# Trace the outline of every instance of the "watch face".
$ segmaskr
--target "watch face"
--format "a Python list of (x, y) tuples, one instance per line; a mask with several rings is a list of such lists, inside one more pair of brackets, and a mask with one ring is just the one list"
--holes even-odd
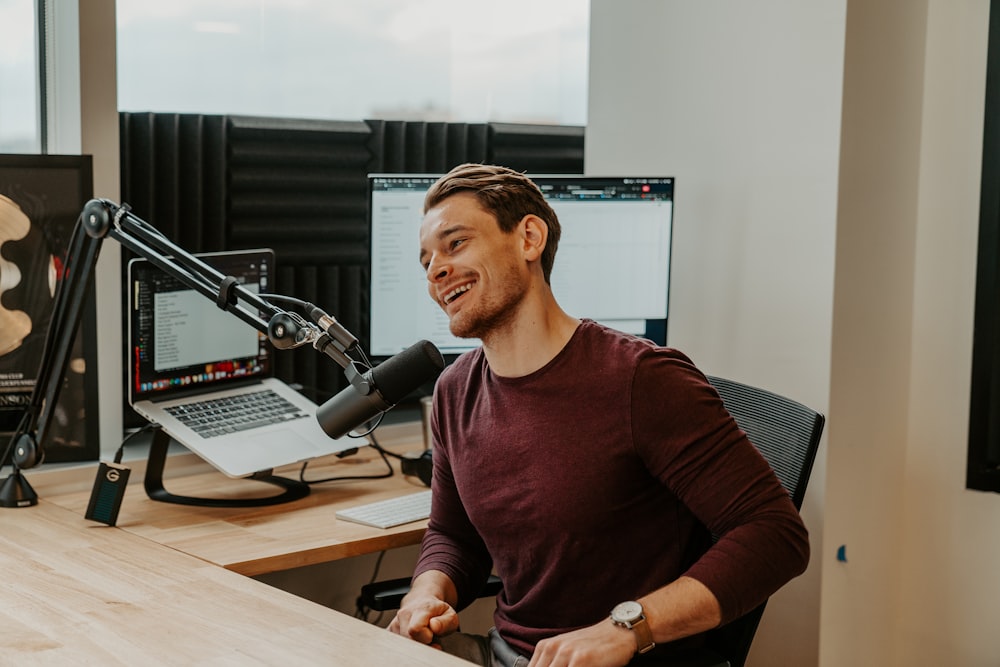
[(612, 618), (614, 621), (632, 624), (637, 621), (642, 617), (643, 609), (641, 605), (634, 601), (626, 601), (615, 606), (611, 613)]

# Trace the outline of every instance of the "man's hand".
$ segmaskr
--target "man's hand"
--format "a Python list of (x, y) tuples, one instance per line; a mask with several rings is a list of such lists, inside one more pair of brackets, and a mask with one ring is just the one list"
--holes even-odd
[(436, 638), (455, 632), (459, 627), (459, 620), (457, 612), (446, 602), (432, 597), (407, 598), (388, 627), (390, 631), (410, 638), (422, 643), (438, 647)]
[(441, 572), (430, 571), (424, 573), (412, 582), (410, 592), (403, 598), (400, 608), (388, 627), (391, 632), (410, 638), (419, 642), (440, 648), (435, 639), (459, 630), (459, 616), (449, 601), (455, 599), (454, 584)]
[(632, 631), (615, 625), (608, 619), (591, 626), (559, 635), (540, 641), (536, 646), (529, 667), (545, 667), (550, 666), (571, 667), (622, 667), (628, 663), (636, 652), (636, 640)]
[[(712, 592), (702, 583), (689, 577), (682, 576), (670, 584), (637, 600), (642, 604), (655, 642), (661, 644), (705, 631), (718, 626), (722, 618), (720, 605)], [(543, 640), (538, 642), (529, 667), (576, 667), (593, 666), (622, 667), (630, 661), (638, 648), (634, 631), (613, 624), (610, 617), (594, 625)]]

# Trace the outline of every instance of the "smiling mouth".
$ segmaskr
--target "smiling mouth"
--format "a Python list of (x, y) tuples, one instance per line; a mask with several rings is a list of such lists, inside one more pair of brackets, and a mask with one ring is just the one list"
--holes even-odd
[(454, 289), (444, 296), (442, 300), (445, 305), (449, 305), (469, 290), (475, 283), (467, 283)]

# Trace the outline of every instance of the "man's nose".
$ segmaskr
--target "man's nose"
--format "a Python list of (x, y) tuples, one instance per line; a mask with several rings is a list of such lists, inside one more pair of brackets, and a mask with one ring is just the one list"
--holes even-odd
[(450, 266), (448, 263), (439, 261), (437, 258), (432, 258), (431, 262), (428, 264), (427, 273), (427, 277), (428, 281), (433, 282), (440, 281), (449, 275), (450, 271)]

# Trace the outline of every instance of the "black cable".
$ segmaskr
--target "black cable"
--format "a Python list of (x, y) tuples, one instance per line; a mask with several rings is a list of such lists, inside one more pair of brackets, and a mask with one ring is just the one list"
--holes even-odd
[(272, 301), (290, 303), (305, 309), (307, 309), (313, 306), (311, 303), (295, 297), (285, 295), (270, 293), (263, 293), (258, 295), (262, 298)]
[(398, 454), (385, 449), (378, 443), (376, 438), (372, 435), (370, 436), (371, 444), (372, 448), (378, 451), (384, 455), (393, 457), (399, 460), (403, 460), (406, 456)]
[[(356, 610), (355, 617), (370, 623), (379, 624), (384, 613), (380, 611), (379, 615), (372, 621), (368, 620), (368, 615), (371, 610), (365, 605), (362, 596), (359, 595), (356, 601)], [(383, 559), (386, 554), (385, 549), (379, 553), (374, 567), (373, 572), (368, 584), (372, 584), (376, 582), (378, 577)]]
[(380, 445), (378, 445), (373, 442), (372, 447), (384, 455), (393, 457), (399, 460), (403, 460), (408, 457), (383, 449)]
[(375, 564), (374, 570), (372, 576), (369, 581), (368, 584), (374, 583), (377, 579), (383, 559), (386, 554), (385, 550), (380, 552)]
[(309, 480), (305, 479), (305, 472), (311, 460), (308, 460), (303, 463), (299, 474), (299, 480), (307, 485), (341, 481), (353, 481), (358, 480), (381, 479), (392, 477), (395, 473), (393, 468), (386, 455), (397, 456), (388, 452), (378, 445), (374, 437), (370, 436), (372, 442), (372, 446), (380, 455), (387, 467), (387, 472), (373, 475), (341, 476), (336, 476), (314, 480)]
[[(358, 434), (351, 432), (347, 434), (347, 437), (352, 438), (357, 438), (370, 437), (374, 441), (373, 433), (381, 423), (386, 412), (381, 412), (376, 419), (374, 425), (365, 432)], [(375, 448), (380, 449), (377, 445)]]
[(139, 435), (150, 431), (154, 429), (155, 425), (148, 423), (147, 424), (126, 436), (120, 444), (114, 456), (114, 463), (120, 464), (122, 459), (125, 446), (134, 438)]

